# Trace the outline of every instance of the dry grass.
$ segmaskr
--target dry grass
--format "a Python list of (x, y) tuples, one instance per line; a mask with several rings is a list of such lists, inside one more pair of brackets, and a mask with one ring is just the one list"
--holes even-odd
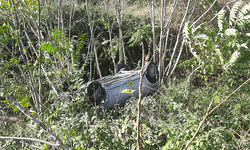
[(132, 15), (138, 17), (142, 17), (151, 15), (150, 14), (149, 9), (147, 7), (140, 5), (130, 5), (132, 6), (127, 6), (124, 11), (125, 14)]

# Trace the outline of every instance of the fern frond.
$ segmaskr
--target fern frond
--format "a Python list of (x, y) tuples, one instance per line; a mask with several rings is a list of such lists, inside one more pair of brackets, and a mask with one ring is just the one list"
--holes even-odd
[(219, 58), (222, 65), (224, 65), (225, 59), (221, 52), (220, 53), (220, 49), (217, 48), (219, 46), (216, 46), (216, 50), (215, 48), (216, 52), (216, 53)]
[(234, 28), (230, 29), (226, 29), (225, 31), (225, 35), (228, 36), (237, 36), (237, 34), (238, 30), (236, 29), (232, 29)]
[(190, 30), (191, 32), (190, 22), (186, 22), (183, 29), (183, 34), (185, 38), (185, 39), (189, 40), (190, 38), (190, 32), (191, 34)]
[(197, 56), (197, 53), (191, 45), (191, 42), (188, 42), (189, 48), (190, 46), (190, 51), (194, 57), (199, 61), (197, 62), (202, 62), (199, 56), (198, 54)]
[(206, 34), (201, 34), (196, 36), (195, 35), (194, 39), (205, 41), (206, 40), (209, 38)]
[(250, 15), (245, 15), (247, 16), (244, 16), (240, 18), (239, 19), (237, 22), (237, 24), (241, 30), (246, 30), (250, 28), (246, 26), (249, 26), (250, 22), (249, 19), (250, 21)]
[(207, 23), (208, 22), (204, 22), (204, 23), (199, 24), (197, 27), (192, 29), (192, 33), (194, 34), (197, 30), (204, 27)]
[(243, 6), (241, 10), (240, 10), (238, 14), (238, 18), (240, 19), (245, 16), (249, 13), (250, 13), (250, 4), (246, 4), (248, 5)]
[(230, 12), (229, 21), (229, 25), (232, 26), (233, 26), (233, 25), (235, 22), (237, 17), (236, 16), (237, 12), (239, 8), (242, 3), (242, 1), (239, 1), (235, 3)]
[(229, 60), (223, 67), (226, 71), (227, 70), (232, 66), (235, 64), (238, 59), (240, 55), (240, 53), (237, 49), (231, 56)]
[(205, 44), (205, 43), (209, 38), (210, 37), (205, 34), (201, 34), (196, 36), (193, 38), (193, 39), (197, 41), (200, 46)]
[(236, 43), (238, 50), (242, 48), (248, 49), (247, 43), (244, 43), (240, 45), (241, 44)]
[(218, 14), (218, 26), (220, 33), (223, 29), (223, 21), (224, 23), (225, 10), (221, 10)]

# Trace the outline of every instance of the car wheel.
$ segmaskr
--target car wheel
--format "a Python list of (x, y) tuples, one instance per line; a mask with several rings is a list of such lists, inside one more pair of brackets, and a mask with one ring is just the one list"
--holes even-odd
[(122, 63), (120, 63), (116, 65), (114, 69), (114, 72), (117, 73), (122, 69), (127, 67), (126, 66), (126, 65)]
[(94, 81), (92, 82), (87, 86), (86, 95), (92, 104), (98, 105), (101, 104), (102, 101), (105, 97), (105, 91), (102, 86), (98, 81)]
[(146, 76), (149, 82), (154, 83), (156, 83), (158, 79), (158, 72), (157, 65), (154, 63), (152, 62), (148, 64), (146, 71)]

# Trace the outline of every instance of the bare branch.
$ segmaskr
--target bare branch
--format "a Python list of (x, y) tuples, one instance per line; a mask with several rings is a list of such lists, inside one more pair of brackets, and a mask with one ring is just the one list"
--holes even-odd
[(236, 92), (244, 85), (248, 82), (250, 81), (250, 78), (247, 80), (242, 84), (228, 96), (215, 107), (209, 112), (210, 109), (213, 102), (213, 99), (211, 102), (209, 106), (205, 116), (201, 122), (198, 128), (192, 138), (189, 142), (185, 149), (186, 150), (187, 150), (187, 149), (198, 133), (201, 127), (205, 121), (208, 116), (221, 105), (228, 99)]
[(142, 52), (143, 50), (142, 55), (142, 67), (140, 73), (139, 89), (139, 96), (138, 105), (138, 109), (137, 124), (137, 142), (138, 150), (140, 150), (141, 149), (140, 144), (140, 132), (141, 134), (140, 129), (140, 124), (141, 108), (142, 92), (142, 84), (143, 76), (144, 60), (144, 45), (142, 42)]
[(32, 141), (39, 142), (49, 145), (56, 147), (60, 146), (60, 144), (57, 144), (45, 141), (37, 139), (32, 138), (18, 137), (6, 137), (0, 136), (0, 139), (8, 139), (23, 140)]
[(0, 120), (5, 121), (5, 120), (9, 120), (15, 122), (19, 121), (19, 119), (14, 117), (4, 116), (0, 116)]
[(214, 100), (212, 100), (209, 106), (205, 116), (202, 121), (201, 121), (199, 126), (198, 127), (198, 128), (192, 138), (189, 142), (185, 149), (186, 150), (187, 150), (187, 149), (198, 133), (203, 124), (208, 116), (209, 116), (208, 111), (210, 110), (212, 103), (213, 105)]
[(201, 15), (192, 25), (192, 26), (196, 24), (206, 13), (207, 15), (207, 13), (214, 5), (217, 1), (218, 0), (214, 0), (214, 1), (210, 7), (206, 10), (206, 12)]
[(33, 121), (39, 126), (47, 133), (48, 133), (54, 138), (61, 148), (68, 149), (70, 148), (66, 145), (65, 146), (59, 137), (58, 137), (50, 130), (40, 121), (37, 119), (28, 111), (23, 107), (15, 100), (11, 97), (7, 95), (2, 91), (0, 89), (0, 98), (9, 100), (11, 102), (23, 113)]
[[(182, 30), (181, 30), (185, 21), (190, 5), (191, 0), (189, 0), (187, 5), (186, 7), (186, 11), (184, 15), (183, 19), (179, 28), (179, 31), (177, 36), (176, 41), (174, 48), (169, 64), (168, 63), (169, 69), (167, 73), (167, 76), (170, 76), (173, 72), (179, 60), (181, 52), (182, 52), (182, 49), (180, 50), (179, 55), (174, 66), (173, 68), (172, 67), (172, 64), (174, 56), (178, 46), (180, 35)], [(170, 69), (172, 68), (172, 69), (173, 70)], [(169, 71), (171, 70), (171, 72)]]

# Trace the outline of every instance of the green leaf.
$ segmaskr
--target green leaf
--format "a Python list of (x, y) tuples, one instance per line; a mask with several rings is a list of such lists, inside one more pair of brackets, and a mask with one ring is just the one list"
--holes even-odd
[(19, 89), (17, 89), (15, 93), (13, 98), (17, 98), (19, 94)]
[(74, 132), (75, 137), (79, 136), (78, 135), (78, 133), (75, 129)]
[(22, 105), (24, 108), (30, 107), (28, 106), (31, 106), (30, 103), (27, 103)]
[(71, 129), (69, 129), (69, 134), (71, 138), (73, 135)]
[(81, 150), (82, 148), (80, 146), (76, 149), (78, 150)]
[(9, 104), (9, 100), (4, 100), (1, 102)]
[(220, 103), (220, 99), (218, 95), (217, 94), (214, 98), (214, 103), (216, 104)]
[[(25, 104), (27, 101), (29, 97), (28, 95), (27, 97), (26, 97), (21, 100), (21, 104)], [(24, 94), (23, 93), (23, 95), (24, 95)]]
[(12, 110), (15, 112), (19, 111), (20, 110), (16, 107)]
[(41, 150), (47, 150), (48, 148), (48, 146), (46, 146)]

